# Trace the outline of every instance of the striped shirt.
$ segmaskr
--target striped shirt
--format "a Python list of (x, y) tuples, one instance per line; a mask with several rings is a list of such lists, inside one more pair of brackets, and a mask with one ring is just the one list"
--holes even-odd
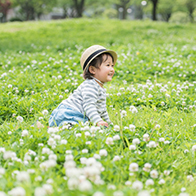
[(109, 122), (111, 122), (110, 121), (106, 108), (106, 90), (99, 85), (94, 79), (86, 79), (67, 99), (62, 101), (62, 103), (72, 108), (77, 111), (78, 111), (89, 118), (91, 122), (96, 123), (102, 120)]

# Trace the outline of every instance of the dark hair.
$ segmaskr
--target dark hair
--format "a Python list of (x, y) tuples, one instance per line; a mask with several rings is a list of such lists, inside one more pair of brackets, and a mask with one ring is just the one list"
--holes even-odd
[[(92, 60), (89, 65), (86, 71), (83, 72), (83, 75), (84, 79), (92, 79), (91, 75), (92, 76), (95, 74), (93, 74), (89, 71), (89, 67), (92, 66), (98, 69), (99, 69), (99, 68), (103, 62), (105, 62), (108, 58), (109, 55), (111, 57), (113, 62), (114, 62), (113, 56), (109, 53), (103, 53), (99, 55)], [(106, 57), (104, 60), (103, 56), (106, 55)]]

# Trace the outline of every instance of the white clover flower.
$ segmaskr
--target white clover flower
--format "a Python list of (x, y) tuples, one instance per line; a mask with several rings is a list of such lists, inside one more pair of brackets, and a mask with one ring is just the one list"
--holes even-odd
[(193, 145), (192, 147), (192, 151), (194, 151), (195, 153), (196, 149), (196, 145)]
[(59, 127), (49, 127), (47, 131), (49, 134), (55, 133), (59, 131)]
[(40, 187), (36, 187), (34, 192), (34, 196), (45, 196), (46, 194), (46, 192), (44, 188)]
[(30, 178), (29, 173), (25, 171), (22, 171), (18, 173), (16, 177), (17, 181), (22, 182), (30, 182)]
[(18, 115), (16, 119), (20, 122), (23, 122), (23, 117), (19, 116)]
[(188, 148), (187, 150), (186, 148), (184, 151), (185, 154), (189, 152)]
[(55, 135), (52, 137), (56, 140), (60, 140), (61, 138), (61, 136), (59, 135)]
[(72, 150), (66, 150), (66, 154), (72, 154)]
[(54, 140), (55, 139), (50, 137), (48, 141), (47, 142), (49, 146), (55, 146), (56, 145), (56, 141)]
[(99, 155), (102, 156), (107, 156), (107, 151), (105, 149), (101, 149), (99, 152)]
[(191, 182), (195, 180), (194, 179), (192, 175), (188, 175), (187, 178), (187, 180)]
[(150, 196), (150, 193), (148, 191), (144, 190), (145, 191), (140, 191), (138, 194), (138, 196)]
[(8, 88), (12, 88), (12, 85), (10, 84), (9, 83)]
[(180, 193), (179, 196), (189, 196), (189, 194), (187, 193)]
[(83, 153), (85, 154), (88, 153), (88, 149), (83, 149), (82, 152)]
[(92, 183), (91, 185), (90, 181), (86, 180), (84, 181), (82, 181), (79, 185), (78, 187), (80, 191), (91, 191), (92, 189)]
[(42, 149), (42, 154), (49, 154), (47, 155), (53, 154), (53, 150), (52, 152), (49, 148), (45, 147)]
[(143, 170), (147, 172), (150, 172), (150, 168), (153, 166), (149, 163), (145, 163)]
[(158, 178), (158, 172), (156, 170), (152, 170), (150, 173), (150, 176), (153, 178)]
[(65, 160), (68, 161), (72, 161), (74, 158), (75, 157), (71, 154), (69, 154), (65, 156)]
[(12, 131), (8, 131), (8, 135), (11, 135), (12, 133)]
[(136, 146), (134, 145), (130, 145), (129, 148), (131, 150), (136, 150)]
[(104, 196), (104, 194), (102, 192), (98, 191), (94, 193), (93, 196)]
[(137, 138), (136, 138), (132, 140), (133, 145), (137, 145), (140, 144), (140, 140)]
[(136, 129), (135, 125), (131, 124), (129, 126), (129, 130), (133, 132), (135, 132), (135, 127)]
[(155, 141), (151, 141), (146, 145), (150, 148), (155, 148), (157, 146)]
[(126, 181), (125, 184), (126, 186), (130, 186), (132, 183), (130, 181)]
[(184, 188), (183, 186), (181, 189), (181, 192), (185, 192), (186, 190), (185, 186)]
[(64, 167), (67, 169), (74, 168), (76, 167), (76, 165), (75, 161), (73, 161), (69, 160), (71, 161), (67, 161), (64, 163)]
[(91, 166), (96, 164), (96, 159), (93, 157), (91, 157), (87, 159), (85, 164), (88, 166)]
[(3, 157), (5, 160), (15, 158), (16, 157), (16, 153), (11, 151), (5, 151)]
[(138, 190), (138, 191), (142, 190), (143, 186), (142, 182), (137, 180), (138, 181), (134, 181), (132, 185), (132, 188)]
[(116, 161), (119, 161), (121, 159), (120, 156), (115, 156), (113, 159), (114, 163)]
[(50, 184), (54, 183), (54, 180), (50, 178), (50, 179), (47, 180), (46, 183)]
[(83, 135), (80, 133), (76, 133), (75, 136), (77, 137), (81, 137)]
[(33, 169), (29, 169), (26, 171), (30, 174), (36, 173), (35, 172), (35, 170)]
[(91, 141), (85, 141), (87, 142), (84, 144), (89, 145), (91, 144)]
[(146, 186), (154, 185), (154, 181), (151, 179), (149, 179), (145, 182)]
[(114, 126), (114, 131), (118, 132), (119, 130), (120, 132), (120, 127), (117, 125)]
[(165, 180), (164, 179), (160, 179), (159, 182), (159, 184), (165, 184)]
[(96, 159), (100, 159), (101, 158), (99, 154), (94, 154), (93, 158), (94, 157)]
[(164, 140), (164, 144), (170, 144), (170, 141), (166, 140), (165, 142)]
[(7, 194), (5, 192), (1, 191), (0, 192), (0, 196), (7, 196)]
[(137, 108), (135, 108), (130, 111), (133, 113), (138, 113), (138, 112)]
[(132, 172), (134, 172), (138, 171), (139, 167), (137, 163), (131, 163), (129, 166), (129, 170)]
[(57, 158), (57, 155), (55, 154), (50, 154), (49, 156), (49, 160), (55, 160), (56, 162)]
[(155, 129), (160, 129), (160, 125), (158, 124), (156, 124), (155, 127)]
[(109, 145), (113, 145), (114, 144), (113, 139), (114, 138), (108, 137), (106, 139), (106, 144)]
[(5, 148), (4, 147), (0, 147), (0, 153), (5, 153)]
[(143, 141), (148, 141), (149, 139), (149, 134), (147, 133), (143, 135)]
[(107, 187), (107, 189), (114, 190), (116, 189), (116, 186), (111, 184), (110, 183)]
[(60, 143), (64, 145), (68, 144), (67, 143), (67, 140), (63, 139), (62, 139)]
[(168, 176), (169, 175), (171, 171), (167, 170), (164, 170), (164, 175)]
[(113, 194), (113, 196), (123, 196), (124, 195), (122, 191), (115, 191)]
[(44, 162), (43, 162), (39, 165), (42, 171), (47, 171), (49, 168), (57, 166), (56, 165), (56, 161), (54, 160), (48, 160)]
[(97, 130), (97, 127), (93, 126), (91, 126), (90, 131), (92, 134), (95, 134)]
[(80, 160), (81, 164), (86, 164), (87, 160), (87, 158), (85, 157), (81, 157)]
[(86, 131), (85, 134), (86, 137), (90, 136), (90, 132)]
[(59, 98), (62, 99), (63, 99), (63, 95), (59, 95)]
[(127, 116), (127, 112), (124, 110), (122, 110), (121, 113), (121, 118), (125, 118), (123, 117)]
[(23, 130), (22, 133), (22, 137), (24, 137), (28, 136), (28, 130)]
[(113, 140), (115, 141), (120, 140), (120, 136), (119, 135), (115, 135), (114, 137), (113, 135)]
[(35, 181), (42, 181), (42, 177), (41, 176), (37, 176), (35, 179)]
[(48, 110), (43, 110), (42, 113), (45, 117), (48, 113)]
[(159, 142), (164, 142), (165, 140), (165, 138), (161, 137), (160, 139), (159, 137)]
[(47, 195), (49, 195), (53, 193), (53, 189), (52, 185), (48, 184), (45, 184), (42, 186), (45, 191)]
[(5, 169), (4, 168), (0, 168), (0, 178), (2, 174), (3, 176), (5, 173)]
[(25, 192), (24, 188), (20, 187), (15, 187), (17, 188), (14, 188), (10, 191), (8, 193), (9, 195), (14, 196), (25, 196), (26, 194), (26, 190)]

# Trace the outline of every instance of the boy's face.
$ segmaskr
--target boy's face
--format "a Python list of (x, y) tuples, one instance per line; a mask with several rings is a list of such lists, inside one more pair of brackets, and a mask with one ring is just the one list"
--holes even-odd
[(104, 61), (103, 62), (99, 68), (100, 69), (95, 68), (93, 73), (95, 78), (99, 80), (103, 83), (111, 81), (113, 76), (115, 72), (114, 69), (114, 65), (112, 59), (112, 57), (108, 55), (104, 55), (103, 57)]

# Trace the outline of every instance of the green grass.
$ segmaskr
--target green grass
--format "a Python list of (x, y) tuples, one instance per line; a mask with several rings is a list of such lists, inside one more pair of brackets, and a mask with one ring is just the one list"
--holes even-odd
[[(75, 19), (43, 22), (10, 23), (0, 24), (0, 136), (0, 190), (12, 196), (9, 191), (16, 187), (23, 187), (26, 192), (26, 196), (34, 195), (35, 189), (49, 183), (47, 179), (52, 179), (52, 192), (47, 195), (92, 195), (99, 190), (107, 196), (123, 195), (138, 195), (138, 191), (131, 186), (137, 179), (143, 183), (143, 190), (148, 190), (151, 195), (162, 196), (179, 195), (183, 186), (189, 195), (194, 196), (196, 191), (195, 182), (186, 177), (192, 175), (194, 180), (196, 173), (195, 152), (191, 149), (196, 143), (196, 129), (195, 125), (196, 107), (195, 87), (196, 83), (196, 47), (194, 41), (196, 37), (196, 26), (192, 24), (176, 24), (145, 21), (130, 21), (108, 20)], [(118, 55), (118, 61), (115, 67), (115, 75), (113, 81), (105, 85), (108, 94), (107, 101), (107, 107), (110, 118), (113, 123), (108, 129), (104, 129), (102, 134), (98, 129), (93, 136), (91, 126), (78, 125), (68, 130), (64, 128), (54, 134), (48, 133), (48, 120), (51, 113), (63, 99), (67, 98), (72, 91), (83, 81), (80, 63), (80, 56), (85, 49), (94, 44), (99, 44), (116, 51)], [(105, 184), (98, 183), (92, 178), (86, 177), (92, 185), (92, 189), (84, 192), (77, 187), (70, 191), (70, 176), (64, 166), (67, 150), (72, 150), (73, 159), (76, 164), (76, 168), (82, 168), (86, 166), (79, 161), (81, 157), (89, 158), (97, 155), (101, 149), (107, 150), (108, 155), (96, 160), (104, 166), (98, 175)], [(57, 156), (56, 165), (44, 171), (40, 166), (45, 161), (49, 159), (49, 155), (41, 153), (44, 147), (48, 148)], [(145, 186), (146, 179), (152, 179), (149, 172), (143, 171), (144, 163), (150, 163), (152, 166), (150, 170), (157, 170), (159, 177), (154, 179), (154, 185)], [(17, 176), (17, 171), (28, 171), (33, 168), (34, 173), (29, 174), (30, 180), (20, 181)], [(4, 150), (15, 152), (18, 159), (6, 159)], [(106, 144), (107, 138), (119, 135), (121, 140), (114, 141), (113, 145)], [(129, 149), (135, 138), (139, 138), (140, 142), (135, 151)], [(130, 163), (137, 163), (139, 168), (137, 172), (128, 171)], [(49, 138), (60, 137), (56, 135), (60, 135), (61, 139), (55, 139), (56, 145), (52, 147), (48, 142)], [(45, 127), (41, 128), (36, 125), (32, 126), (38, 119)], [(149, 141), (155, 141), (157, 146), (153, 148), (148, 147)], [(136, 107), (138, 112), (133, 114), (130, 110), (130, 106)], [(143, 141), (143, 136), (146, 132), (149, 136), (148, 141)], [(18, 122), (17, 116), (23, 116), (24, 122)], [(135, 133), (128, 126), (132, 124), (136, 126)], [(22, 136), (23, 130), (28, 130), (28, 136)], [(120, 161), (113, 161), (114, 156), (120, 156)], [(120, 131), (116, 132), (114, 126), (120, 126)], [(63, 139), (67, 140), (67, 144), (59, 143)], [(115, 185), (116, 189), (110, 189), (108, 185)], [(49, 114), (43, 115), (42, 110), (47, 110)], [(165, 175), (164, 170), (169, 170), (171, 174)], [(166, 184), (158, 184), (163, 178)], [(88, 149), (88, 153), (84, 154), (82, 149)], [(126, 116), (121, 116), (122, 111), (126, 111)], [(131, 185), (125, 185), (126, 181), (131, 181)], [(90, 134), (89, 138), (84, 134), (88, 131)], [(166, 141), (161, 143), (160, 138)], [(78, 137), (78, 133), (82, 135)]]

